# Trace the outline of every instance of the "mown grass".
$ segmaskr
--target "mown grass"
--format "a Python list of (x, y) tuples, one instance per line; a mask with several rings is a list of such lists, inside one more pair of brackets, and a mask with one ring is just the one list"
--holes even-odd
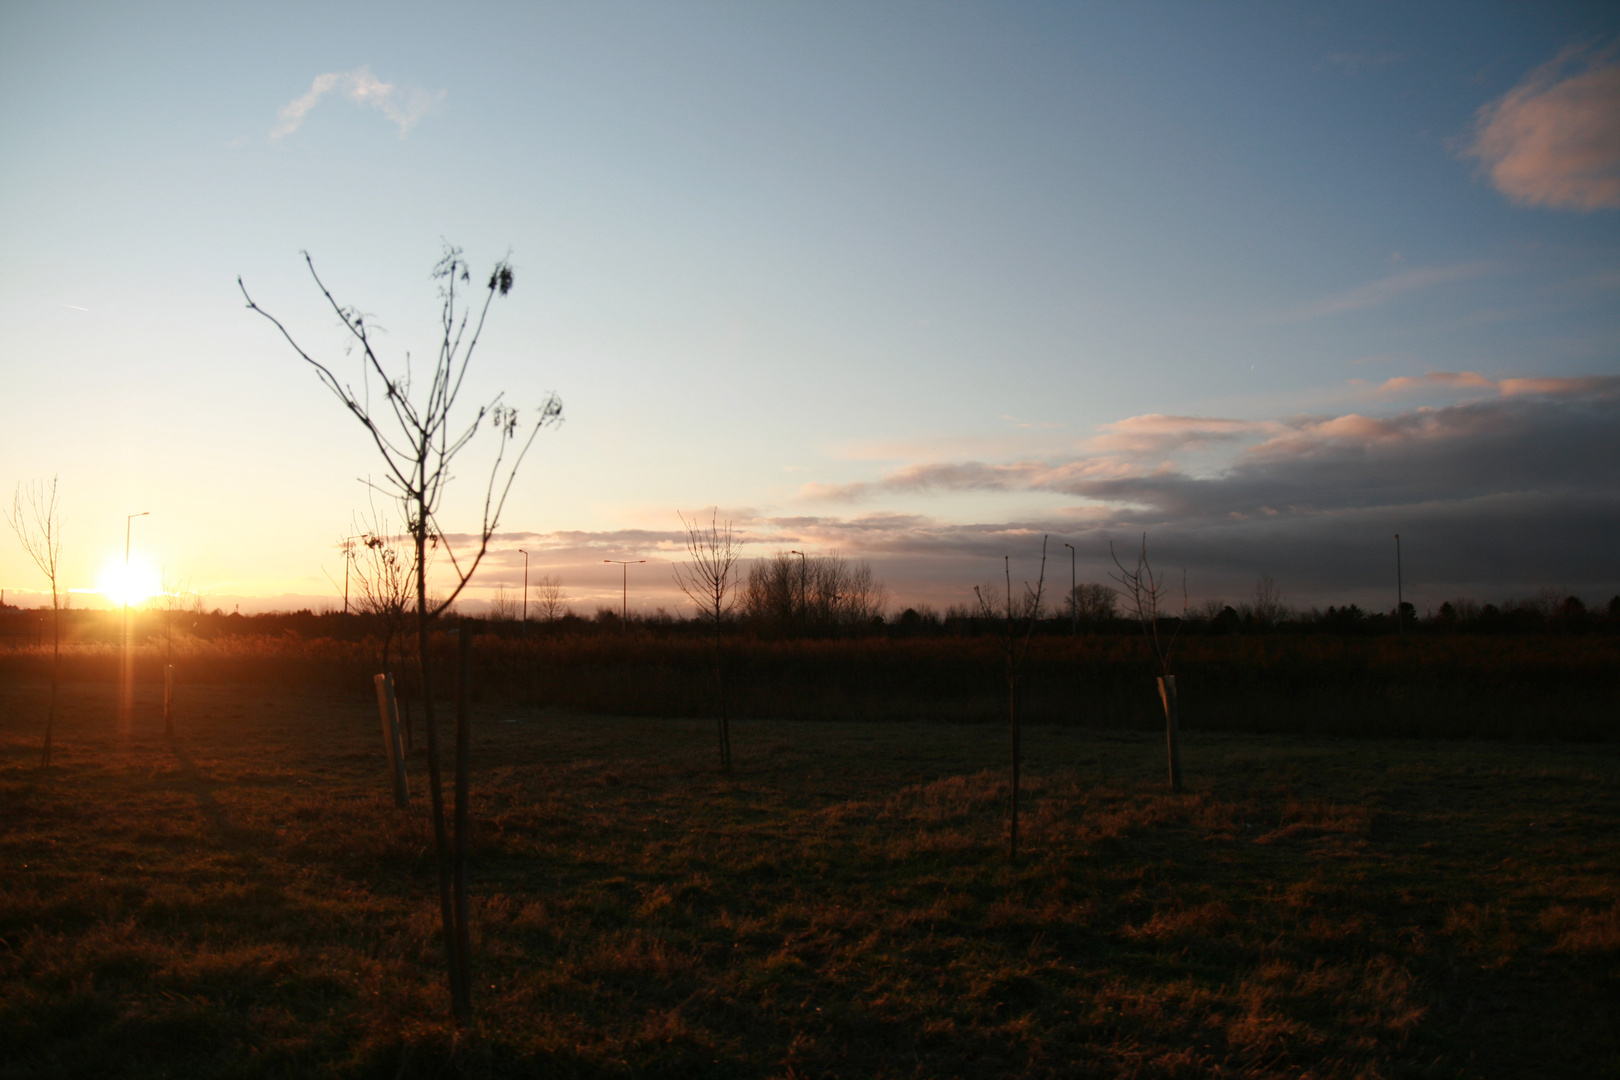
[(69, 686), (50, 775), (35, 770), (44, 686), (9, 681), (0, 692), (0, 1076), (1142, 1076), (1347, 1077), (1620, 1075), (1620, 843), (1620, 752), (1613, 747), (1362, 741), (1189, 732), (1183, 753), (1192, 791), (1164, 793), (1161, 741), (1145, 733), (1037, 726), (1026, 732), (1025, 854), (1005, 861), (1005, 733), (990, 724), (748, 722), (735, 725), (738, 774), (718, 776), (712, 724), (698, 720), (611, 718), (487, 703), (475, 711), (472, 873), (476, 1030), (453, 1046), (448, 1031), (420, 753), (411, 759), (414, 807), (399, 812), (388, 797), (374, 710), (358, 695), (223, 684), (185, 687), (177, 737), (166, 741), (149, 696), (122, 730), (106, 685)]

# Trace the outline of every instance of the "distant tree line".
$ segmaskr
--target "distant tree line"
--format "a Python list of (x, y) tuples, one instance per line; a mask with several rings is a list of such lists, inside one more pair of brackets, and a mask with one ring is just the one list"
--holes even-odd
[[(967, 603), (940, 609), (922, 602), (894, 612), (881, 606), (886, 592), (867, 564), (831, 556), (783, 559), (780, 555), (758, 560), (744, 581), (737, 607), (728, 617), (736, 631), (770, 637), (808, 637), (970, 635), (996, 633), (999, 629)], [(1404, 631), (1424, 635), (1471, 634), (1502, 635), (1620, 633), (1620, 595), (1591, 607), (1578, 597), (1549, 587), (1528, 598), (1486, 604), (1461, 596), (1420, 612), (1406, 604)], [(1395, 611), (1366, 611), (1354, 603), (1302, 609), (1263, 599), (1233, 603), (1207, 599), (1178, 617), (1184, 633), (1210, 635), (1259, 633), (1373, 635), (1397, 633)], [(302, 610), (251, 615), (204, 608), (205, 598), (194, 597), (172, 622), (174, 634), (205, 639), (243, 635), (291, 635), (308, 639), (384, 637), (388, 620), (357, 605), (354, 612)], [(661, 606), (622, 619), (616, 605), (583, 617), (568, 606), (560, 583), (549, 577), (532, 591), (527, 616), (531, 635), (588, 634), (631, 631), (665, 634), (702, 633), (702, 623)], [(1080, 584), (1072, 597), (1062, 596), (1043, 612), (1035, 633), (1043, 635), (1067, 634), (1076, 623), (1082, 634), (1141, 634), (1140, 626), (1124, 613), (1114, 589), (1104, 584)], [(9, 600), (0, 610), (0, 642), (33, 643), (49, 641), (51, 611), (15, 607)], [(61, 611), (63, 642), (116, 642), (117, 628), (103, 610), (65, 609)], [(515, 636), (521, 632), (521, 606), (509, 602), (477, 617), (481, 632)], [(137, 642), (163, 632), (162, 612), (142, 612), (134, 621)]]

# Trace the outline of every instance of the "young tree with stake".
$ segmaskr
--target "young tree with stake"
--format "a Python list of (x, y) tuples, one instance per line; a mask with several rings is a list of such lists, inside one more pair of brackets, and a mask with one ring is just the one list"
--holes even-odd
[[(521, 414), (500, 395), (477, 408), (470, 420), (452, 416), (493, 299), (508, 294), (515, 278), (508, 258), (496, 262), (479, 300), (463, 297), (460, 287), (473, 282), (461, 249), (447, 245), (431, 276), (439, 283), (441, 337), (425, 393), (414, 383), (408, 353), (403, 372), (388, 369), (375, 351), (371, 324), (358, 308), (340, 304), (321, 280), (307, 251), (303, 257), (318, 290), (348, 332), (351, 349), (359, 350), (361, 389), (357, 390), (308, 353), (279, 320), (258, 306), (238, 278), (248, 308), (266, 318), (362, 426), (387, 465), (383, 489), (399, 501), (412, 542), (419, 672), (429, 765), (430, 810), (437, 858), (439, 900), (454, 1021), (463, 1028), (471, 1021), (471, 982), (467, 951), (466, 858), (465, 813), (468, 797), (467, 732), (458, 729), (453, 763), (457, 824), (453, 847), (447, 834), (428, 637), (433, 621), (456, 601), (487, 553), (518, 468), (541, 429), (560, 423), (563, 408), (555, 394), (544, 397), (525, 436)], [(429, 542), (443, 539), (437, 516), (454, 460), (487, 421), (497, 434), (497, 448), (485, 486), (481, 527), (476, 548), (463, 560), (445, 543), (452, 579), (446, 592), (430, 599), (426, 576)], [(381, 403), (373, 405), (372, 380), (380, 381)]]
[[(1015, 602), (1010, 579), (1010, 557), (1004, 556), (1005, 602), (1001, 608), (976, 585), (974, 591), (981, 619), (1003, 622), (1004, 675), (1008, 697), (1011, 769), (1009, 860), (1017, 858), (1021, 759), (1021, 719), (1018, 706), (1019, 673), (1041, 612), (1048, 538), (1043, 536), (1040, 574), (1033, 590), (1025, 581), (1023, 595)], [(1021, 636), (1019, 630), (1020, 622), (1024, 625)]]
[(1129, 609), (1127, 614), (1138, 621), (1149, 641), (1160, 672), (1158, 686), (1165, 713), (1170, 786), (1173, 792), (1181, 792), (1183, 785), (1179, 748), (1179, 716), (1175, 678), (1170, 672), (1170, 662), (1186, 613), (1186, 584), (1184, 572), (1182, 616), (1178, 618), (1167, 640), (1161, 637), (1160, 625), (1164, 600), (1168, 599), (1164, 574), (1153, 572), (1147, 554), (1146, 536), (1144, 532), (1138, 558), (1133, 567), (1128, 568), (1122, 563), (1110, 542), (1109, 551), (1118, 571), (1110, 575), (1120, 584)]
[(716, 507), (711, 513), (710, 526), (703, 528), (697, 515), (690, 521), (680, 514), (691, 562), (675, 567), (675, 581), (698, 608), (701, 618), (711, 623), (714, 635), (716, 680), (719, 709), (719, 742), (722, 771), (729, 775), (732, 770), (732, 757), (723, 673), (722, 632), (724, 621), (735, 603), (736, 567), (741, 551), (741, 542), (734, 535), (731, 521), (720, 527)]
[(60, 604), (59, 574), (61, 547), (61, 519), (58, 503), (57, 478), (53, 476), (48, 489), (39, 481), (31, 482), (25, 491), (20, 483), (15, 490), (12, 510), (7, 516), (7, 521), (31, 559), (48, 580), (51, 589), (53, 646), (51, 690), (42, 750), (41, 767), (45, 771), (50, 765), (53, 732), (59, 689), (60, 641)]

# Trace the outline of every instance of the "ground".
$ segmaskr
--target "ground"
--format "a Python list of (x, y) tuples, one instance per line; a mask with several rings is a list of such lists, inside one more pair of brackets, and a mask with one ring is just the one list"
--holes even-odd
[(45, 686), (0, 687), (0, 1076), (1024, 1076), (1620, 1076), (1620, 747), (1185, 734), (1187, 794), (1165, 791), (1163, 739), (1136, 733), (1045, 726), (1027, 730), (1021, 855), (1007, 861), (1007, 736), (999, 726), (931, 723), (735, 722), (736, 775), (720, 775), (713, 722), (592, 716), (484, 703), (474, 706), (472, 880), (476, 1027), (451, 1044), (419, 732), (410, 763), (413, 806), (396, 810), (389, 795), (375, 704), (363, 694), (226, 685), (182, 687), (175, 737), (166, 738), (149, 692), (121, 725), (108, 684), (66, 686), (52, 770), (37, 770)]

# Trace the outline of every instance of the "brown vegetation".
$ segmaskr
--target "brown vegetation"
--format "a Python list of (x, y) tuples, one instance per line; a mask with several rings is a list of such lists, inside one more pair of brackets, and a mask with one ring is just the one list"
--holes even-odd
[(13, 671), (0, 684), (0, 866), (0, 1076), (897, 1076), (1585, 1077), (1614, 1069), (1620, 929), (1620, 760), (1612, 748), (1364, 741), (1203, 733), (1187, 741), (1189, 793), (1164, 793), (1157, 739), (1136, 732), (1029, 726), (1024, 853), (1014, 867), (1001, 858), (1006, 777), (981, 769), (1002, 735), (983, 725), (751, 722), (731, 779), (715, 774), (708, 722), (609, 718), (488, 701), (472, 714), (472, 949), (478, 1021), (458, 1050), (449, 1044), (428, 814), (393, 808), (372, 705), (354, 694), (194, 680), (185, 690), (176, 739), (162, 739), (154, 686), (139, 687), (134, 731), (116, 729), (110, 683), (65, 684), (56, 763), (46, 780), (34, 765), (49, 684)]
[[(1613, 705), (1620, 686), (1620, 635), (1423, 637), (1244, 634), (1184, 636), (1176, 654), (1182, 725), (1188, 730), (1391, 737), (1620, 741), (1620, 722)], [(811, 639), (762, 638), (740, 633), (727, 637), (727, 707), (732, 717), (786, 719), (1000, 721), (1007, 716), (1002, 642), (991, 636), (930, 635)], [(565, 621), (531, 628), (529, 639), (481, 632), (488, 624), (471, 622), (477, 636), (475, 697), (604, 713), (714, 718), (713, 633), (701, 624), (677, 624), (664, 633), (631, 626), (622, 631)], [(1156, 659), (1138, 634), (1035, 635), (1020, 678), (1020, 713), (1030, 721), (1149, 731), (1164, 724), (1155, 689)], [(380, 650), (376, 641), (308, 637), (290, 629), (281, 633), (207, 638), (176, 634), (173, 658), (181, 685), (224, 682), (318, 686), (369, 697)], [(98, 681), (116, 678), (117, 649), (64, 622), (63, 680)], [(46, 678), (51, 656), (48, 636), (40, 645), (0, 648), (0, 676)], [(150, 685), (162, 680), (157, 622), (149, 622), (150, 644), (137, 649), (135, 679)], [(435, 635), (436, 681), (447, 688), (453, 675), (449, 640)], [(311, 631), (330, 631), (339, 620), (309, 617)], [(274, 622), (237, 618), (243, 628)]]

